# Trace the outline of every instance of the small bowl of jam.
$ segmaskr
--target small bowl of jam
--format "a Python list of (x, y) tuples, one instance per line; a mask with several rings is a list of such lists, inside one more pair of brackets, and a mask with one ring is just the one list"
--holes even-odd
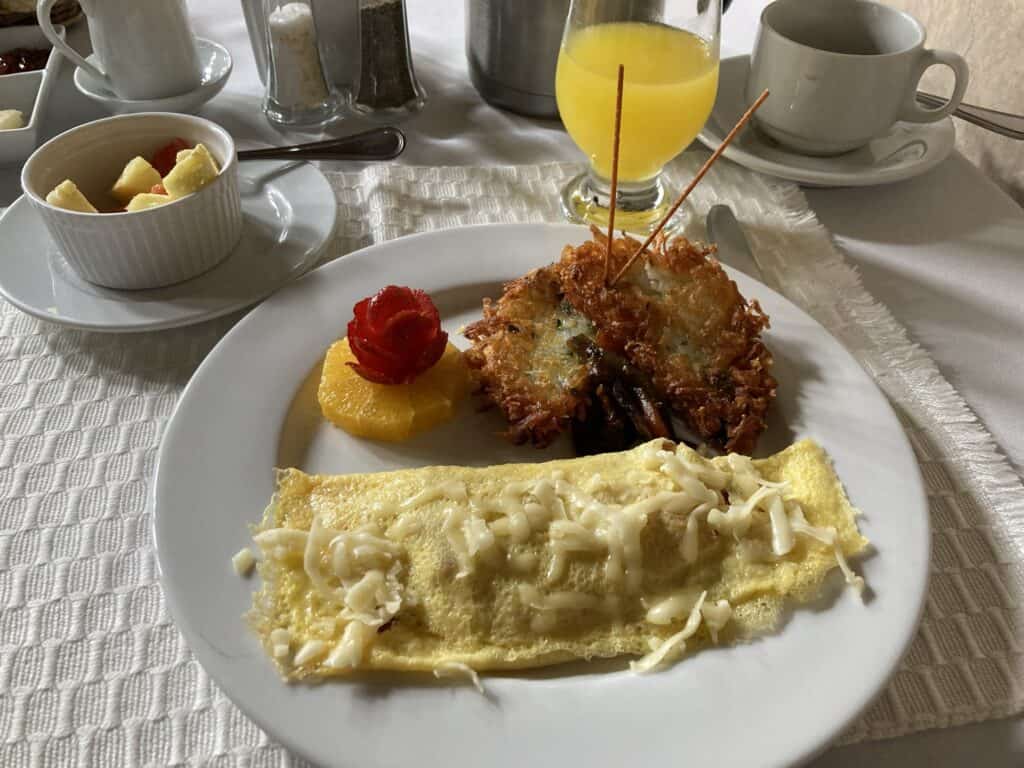
[(0, 76), (43, 70), (46, 66), (51, 52), (50, 48), (16, 48), (0, 53)]

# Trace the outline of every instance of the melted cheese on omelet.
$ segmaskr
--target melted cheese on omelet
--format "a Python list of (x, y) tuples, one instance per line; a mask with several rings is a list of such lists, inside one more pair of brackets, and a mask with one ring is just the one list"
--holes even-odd
[(364, 475), (311, 476), (294, 469), (279, 471), (277, 492), (254, 534), (262, 583), (247, 619), (286, 679), (332, 676), (358, 669), (422, 670), (441, 674), (535, 667), (577, 658), (642, 655), (634, 670), (646, 672), (678, 657), (686, 647), (744, 638), (775, 627), (786, 599), (804, 603), (817, 597), (826, 573), (839, 566), (854, 589), (864, 585), (846, 560), (867, 545), (828, 457), (816, 443), (805, 440), (766, 460), (731, 455), (708, 460), (682, 445), (657, 440), (627, 452), (560, 461), (481, 468), (435, 467)]

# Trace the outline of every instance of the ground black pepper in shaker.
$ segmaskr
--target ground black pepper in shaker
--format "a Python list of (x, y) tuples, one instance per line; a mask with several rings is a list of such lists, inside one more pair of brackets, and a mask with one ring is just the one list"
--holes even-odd
[(405, 0), (360, 0), (360, 26), (361, 74), (354, 109), (365, 116), (377, 115), (389, 120), (419, 111), (425, 101), (425, 94), (415, 77), (410, 50)]

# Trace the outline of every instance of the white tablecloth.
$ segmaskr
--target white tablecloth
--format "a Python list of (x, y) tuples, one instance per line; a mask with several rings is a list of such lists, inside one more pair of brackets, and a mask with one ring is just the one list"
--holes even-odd
[[(1020, 406), (1024, 386), (1024, 212), (961, 158), (956, 156), (925, 176), (889, 187), (864, 190), (813, 190), (808, 193), (812, 207), (861, 271), (868, 290), (885, 303), (938, 363), (946, 377), (962, 393), (1018, 468), (1024, 465), (1024, 410)], [(426, 110), (406, 127), (411, 142), (402, 162), (433, 165), (530, 163), (577, 158), (576, 150), (557, 124), (525, 119), (494, 110), (481, 101), (468, 82), (463, 54), (462, 3), (458, 0), (408, 0), (417, 70), (432, 98)], [(877, 765), (882, 766), (1018, 766), (1024, 763), (1024, 724), (1015, 719), (836, 749), (819, 758), (817, 766)], [(260, 89), (237, 0), (189, 0), (197, 32), (227, 45), (235, 58), (235, 72), (226, 89), (203, 113), (232, 130), (243, 146), (294, 140), (271, 129), (259, 113)], [(102, 115), (101, 111), (74, 91), (66, 64), (45, 128), (49, 134)], [(743, 51), (750, 46), (763, 0), (738, 0), (725, 21), (725, 45)], [(18, 194), (16, 168), (0, 170), (0, 204), (7, 204)], [(85, 46), (84, 27), (73, 30), (71, 39)]]

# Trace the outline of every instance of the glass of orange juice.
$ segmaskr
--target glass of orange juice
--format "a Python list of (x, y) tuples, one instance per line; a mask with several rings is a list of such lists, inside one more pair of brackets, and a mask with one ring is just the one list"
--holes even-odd
[(570, 136), (590, 160), (590, 167), (563, 190), (562, 205), (569, 220), (607, 226), (609, 211), (618, 66), (624, 66), (624, 80), (615, 227), (642, 235), (658, 224), (674, 200), (663, 178), (663, 167), (695, 139), (711, 112), (718, 85), (721, 0), (572, 0), (557, 64), (556, 97), (561, 117)]

